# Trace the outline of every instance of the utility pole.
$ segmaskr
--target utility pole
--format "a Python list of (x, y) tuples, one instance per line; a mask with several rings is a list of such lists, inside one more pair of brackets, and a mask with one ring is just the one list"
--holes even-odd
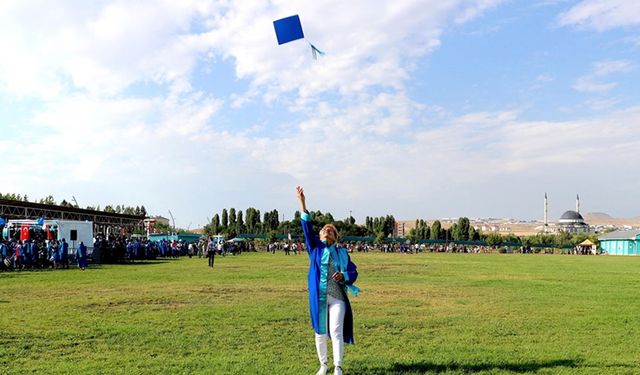
[(168, 210), (169, 214), (171, 217), (173, 225), (173, 231), (175, 234), (176, 229), (175, 228), (175, 220), (170, 210)]

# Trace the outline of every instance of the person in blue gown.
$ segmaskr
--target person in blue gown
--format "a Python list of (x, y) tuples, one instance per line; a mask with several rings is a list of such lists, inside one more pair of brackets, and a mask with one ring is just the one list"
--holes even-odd
[(88, 263), (87, 258), (87, 248), (81, 240), (80, 244), (76, 250), (76, 258), (78, 263), (78, 267), (82, 270), (84, 271), (87, 267)]
[(308, 276), (309, 305), (311, 320), (315, 333), (316, 348), (320, 365), (317, 375), (325, 375), (328, 370), (327, 345), (330, 335), (332, 341), (334, 374), (342, 375), (342, 362), (345, 343), (354, 344), (353, 325), (353, 315), (347, 292), (357, 295), (359, 290), (354, 284), (358, 276), (355, 264), (351, 261), (348, 253), (345, 248), (337, 246), (338, 234), (336, 227), (332, 224), (326, 224), (317, 235), (313, 230), (311, 217), (306, 206), (306, 199), (303, 188), (299, 186), (295, 189), (302, 210), (301, 221), (306, 247), (310, 260)]
[(58, 259), (61, 266), (65, 268), (69, 268), (68, 253), (68, 243), (67, 243), (65, 238), (64, 237), (58, 247), (59, 253)]

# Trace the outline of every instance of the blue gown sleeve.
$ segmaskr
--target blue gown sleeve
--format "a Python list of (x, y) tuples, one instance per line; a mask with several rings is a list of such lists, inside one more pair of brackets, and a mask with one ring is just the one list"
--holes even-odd
[(311, 215), (307, 212), (303, 212), (301, 215), (301, 223), (305, 239), (305, 243), (308, 254), (311, 256), (312, 251), (317, 248), (319, 248), (320, 240), (318, 235), (314, 232), (311, 220)]
[(346, 285), (350, 285), (354, 284), (357, 279), (358, 275), (357, 268), (355, 264), (350, 260), (350, 257), (348, 257), (347, 268), (345, 272), (343, 272), (343, 274), (345, 279), (344, 281)]

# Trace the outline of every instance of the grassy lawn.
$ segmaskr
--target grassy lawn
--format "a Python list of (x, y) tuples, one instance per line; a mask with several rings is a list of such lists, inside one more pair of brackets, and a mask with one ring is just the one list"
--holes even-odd
[[(77, 270), (0, 273), (0, 374), (312, 374), (318, 369), (312, 330), (308, 316), (306, 286), (307, 256), (256, 253), (216, 259), (216, 269), (208, 269), (205, 259), (163, 260), (132, 265), (107, 265), (82, 271)], [(348, 374), (415, 374), (432, 373), (463, 374), (640, 374), (640, 312), (639, 283), (640, 258), (595, 256), (432, 254), (407, 255), (370, 253), (351, 255), (359, 268), (361, 297), (351, 299), (355, 317), (355, 346), (346, 346), (344, 370)]]

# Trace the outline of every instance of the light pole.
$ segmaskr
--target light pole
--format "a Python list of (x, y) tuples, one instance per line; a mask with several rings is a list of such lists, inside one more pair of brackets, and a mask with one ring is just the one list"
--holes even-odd
[(175, 220), (170, 210), (168, 210), (170, 216), (172, 220), (173, 226), (173, 231), (175, 234)]

